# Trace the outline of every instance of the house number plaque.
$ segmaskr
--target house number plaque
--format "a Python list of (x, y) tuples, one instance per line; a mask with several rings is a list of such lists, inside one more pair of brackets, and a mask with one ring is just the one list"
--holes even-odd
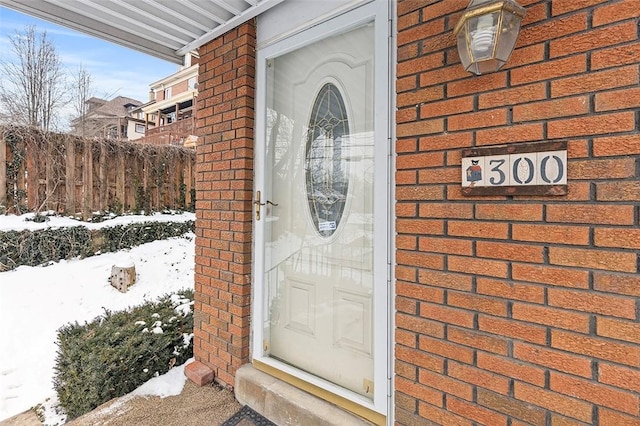
[(567, 195), (567, 141), (558, 141), (492, 146), (464, 149), (462, 153), (462, 193), (469, 196), (478, 195)]

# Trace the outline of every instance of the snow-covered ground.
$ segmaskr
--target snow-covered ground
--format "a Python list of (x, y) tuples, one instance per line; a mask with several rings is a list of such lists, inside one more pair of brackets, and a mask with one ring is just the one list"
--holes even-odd
[[(165, 294), (193, 287), (194, 253), (194, 234), (149, 243), (114, 253), (107, 253), (79, 260), (62, 261), (46, 267), (34, 267), (22, 266), (12, 271), (0, 272), (0, 421), (47, 401), (48, 407), (55, 403), (56, 397), (52, 382), (57, 347), (55, 343), (57, 329), (70, 322), (84, 323), (103, 313), (105, 309), (116, 311), (137, 305), (149, 300), (155, 300)], [(196, 220), (193, 213), (185, 213), (178, 215), (125, 216), (94, 224), (87, 224), (71, 219), (52, 217), (45, 223), (25, 221), (28, 216), (0, 216), (0, 231), (84, 225), (93, 228), (153, 220), (172, 221)], [(120, 265), (131, 261), (135, 263), (138, 280), (126, 293), (121, 293), (108, 283), (112, 265)], [(165, 378), (157, 378), (140, 393), (165, 395), (180, 393), (185, 375), (170, 371)], [(167, 387), (174, 390), (167, 393)]]

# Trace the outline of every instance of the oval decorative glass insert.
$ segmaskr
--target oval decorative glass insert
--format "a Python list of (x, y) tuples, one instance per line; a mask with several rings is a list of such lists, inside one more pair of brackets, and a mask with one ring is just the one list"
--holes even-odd
[(305, 154), (306, 176), (306, 188), (308, 205), (315, 228), (322, 237), (331, 237), (338, 227), (344, 212), (349, 184), (348, 165), (346, 156), (348, 148), (349, 125), (345, 103), (337, 87), (333, 84), (327, 83), (321, 88), (314, 102), (308, 128)]

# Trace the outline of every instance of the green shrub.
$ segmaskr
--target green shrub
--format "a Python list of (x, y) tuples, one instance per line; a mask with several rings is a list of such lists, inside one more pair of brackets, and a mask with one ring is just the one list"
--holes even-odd
[(9, 231), (0, 233), (0, 271), (13, 269), (22, 265), (36, 266), (55, 261), (77, 257), (84, 257), (93, 255), (90, 231), (85, 227), (79, 226), (56, 229), (47, 229), (32, 231)]
[(182, 235), (190, 231), (194, 231), (194, 221), (178, 222), (150, 222), (134, 223), (125, 226), (121, 225), (107, 227), (92, 231), (83, 226), (31, 231), (16, 231), (0, 232), (0, 272), (13, 269), (22, 265), (36, 266), (58, 261), (62, 259), (83, 258), (99, 253), (112, 252), (154, 241)]
[(154, 241), (182, 235), (190, 231), (194, 231), (194, 221), (178, 222), (157, 222), (149, 221), (140, 223), (133, 223), (125, 226), (119, 225), (112, 227), (106, 227), (101, 229), (102, 244), (98, 246), (100, 251), (105, 252), (112, 252)]
[(193, 331), (193, 291), (185, 290), (176, 294), (164, 296), (156, 302), (149, 302), (126, 311), (114, 312), (107, 311), (103, 315), (84, 325), (76, 323), (64, 326), (58, 330), (57, 343), (58, 347), (53, 383), (60, 403), (71, 420), (92, 410), (110, 399), (124, 395), (132, 391), (154, 376), (166, 373), (172, 366), (182, 364), (193, 355), (192, 335)]

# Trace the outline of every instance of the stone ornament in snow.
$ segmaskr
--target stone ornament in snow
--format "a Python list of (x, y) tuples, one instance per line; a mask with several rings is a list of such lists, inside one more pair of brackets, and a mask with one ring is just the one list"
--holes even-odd
[(123, 293), (127, 292), (129, 288), (136, 282), (136, 274), (135, 265), (133, 261), (128, 261), (130, 262), (125, 262), (119, 265), (113, 265), (112, 267), (110, 279), (110, 284), (118, 290)]

